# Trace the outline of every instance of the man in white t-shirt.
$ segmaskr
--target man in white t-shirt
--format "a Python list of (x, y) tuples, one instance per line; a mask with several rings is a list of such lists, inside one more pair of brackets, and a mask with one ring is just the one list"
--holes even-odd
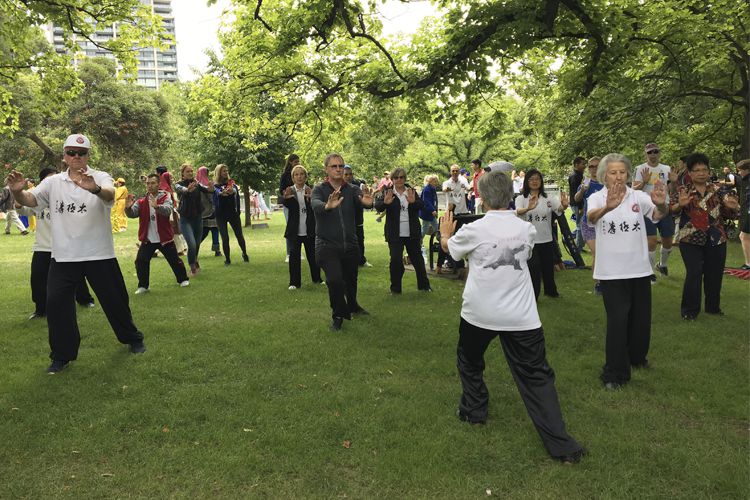
[[(667, 276), (668, 272), (667, 262), (672, 249), (672, 241), (675, 231), (674, 219), (668, 216), (663, 218), (656, 223), (651, 222), (647, 217), (645, 222), (648, 245), (649, 259), (652, 269), (654, 265), (662, 275)], [(635, 167), (633, 189), (643, 191), (648, 194), (652, 192), (657, 181), (667, 186), (670, 181), (671, 167), (660, 163), (660, 147), (654, 143), (647, 143), (644, 149), (647, 161)], [(660, 260), (657, 266), (656, 261), (657, 230), (661, 238), (661, 245)], [(653, 284), (656, 280), (656, 276), (652, 274), (650, 279)]]
[(77, 323), (74, 296), (76, 286), (84, 277), (88, 279), (119, 341), (130, 346), (130, 351), (134, 353), (146, 352), (143, 335), (133, 323), (127, 291), (114, 250), (110, 212), (113, 205), (115, 192), (112, 177), (107, 173), (89, 168), (88, 161), (91, 145), (87, 137), (79, 133), (68, 136), (63, 146), (64, 160), (68, 167), (66, 171), (46, 178), (32, 190), (25, 190), (25, 181), (21, 173), (14, 171), (8, 176), (8, 183), (15, 199), (22, 206), (49, 208), (52, 237), (52, 259), (49, 272), (47, 295), (47, 315), (52, 362), (47, 371), (52, 374), (60, 371), (77, 358), (80, 341), (80, 334)]
[(455, 164), (450, 166), (450, 173), (451, 177), (442, 184), (442, 189), (446, 194), (447, 203), (454, 205), (454, 214), (462, 214), (469, 213), (466, 200), (466, 196), (470, 188), (468, 181), (460, 173), (460, 167)]

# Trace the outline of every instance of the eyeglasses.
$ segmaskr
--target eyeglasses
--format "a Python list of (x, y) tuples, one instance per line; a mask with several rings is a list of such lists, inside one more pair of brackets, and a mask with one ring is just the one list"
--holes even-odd
[(393, 180), (404, 179), (406, 179), (406, 176), (404, 175), (400, 176), (398, 176), (392, 177)]
[(659, 154), (660, 151), (657, 149), (653, 150), (647, 151), (647, 154)]
[(344, 167), (344, 165), (342, 164), (331, 164), (327, 167), (338, 169), (340, 168), (343, 169)]
[(83, 157), (88, 155), (88, 151), (84, 151), (66, 150), (65, 153), (68, 156), (73, 157), (77, 156), (79, 157)]

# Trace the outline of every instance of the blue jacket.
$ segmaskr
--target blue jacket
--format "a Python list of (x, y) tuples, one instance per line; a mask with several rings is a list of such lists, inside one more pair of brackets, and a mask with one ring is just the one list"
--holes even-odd
[(432, 213), (437, 211), (438, 202), (436, 189), (430, 183), (424, 186), (420, 196), (423, 206), (419, 211), (419, 217), (426, 221), (433, 221), (435, 218)]

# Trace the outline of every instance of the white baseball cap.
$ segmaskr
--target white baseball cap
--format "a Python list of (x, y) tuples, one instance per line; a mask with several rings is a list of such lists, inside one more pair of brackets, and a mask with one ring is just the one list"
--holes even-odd
[(71, 147), (75, 147), (89, 149), (91, 148), (90, 142), (88, 138), (84, 135), (80, 134), (73, 134), (68, 136), (64, 143), (63, 148)]

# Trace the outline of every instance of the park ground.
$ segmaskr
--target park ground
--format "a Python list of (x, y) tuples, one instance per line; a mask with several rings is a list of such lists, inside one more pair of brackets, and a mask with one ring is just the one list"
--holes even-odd
[[(46, 375), (48, 349), (46, 323), (25, 320), (32, 310), (28, 283), (32, 236), (0, 236), (3, 313), (0, 318), (0, 498), (347, 498), (658, 498), (747, 498), (750, 481), (748, 342), (750, 289), (747, 281), (725, 276), (722, 297), (723, 318), (700, 316), (696, 322), (682, 322), (678, 310), (684, 271), (678, 250), (671, 255), (670, 275), (653, 286), (652, 368), (634, 372), (632, 382), (621, 391), (606, 392), (597, 378), (603, 361), (604, 313), (601, 299), (593, 294), (590, 271), (572, 270), (556, 274), (562, 300), (540, 298), (539, 309), (545, 329), (548, 357), (557, 374), (557, 386), (569, 432), (588, 448), (590, 454), (573, 467), (549, 459), (526, 414), (497, 342), (487, 353), (486, 379), (491, 397), (488, 425), (471, 427), (454, 417), (460, 389), (454, 361), (463, 283), (445, 279), (432, 279), (433, 294), (417, 293), (413, 272), (405, 274), (403, 296), (388, 295), (388, 254), (380, 226), (367, 214), (367, 255), (374, 266), (360, 272), (360, 302), (372, 315), (345, 323), (342, 332), (330, 333), (326, 287), (311, 285), (303, 263), (303, 288), (289, 292), (283, 242), (283, 215), (275, 213), (268, 229), (245, 229), (251, 262), (243, 265), (233, 239), (234, 264), (228, 268), (203, 245), (201, 274), (186, 288), (179, 288), (163, 258), (152, 261), (151, 294), (135, 296), (136, 225), (115, 236), (116, 251), (128, 286), (134, 319), (146, 337), (147, 353), (133, 356), (116, 340), (100, 308), (77, 310), (83, 339), (78, 360), (60, 374)], [(729, 244), (728, 265), (742, 265), (739, 243)]]

